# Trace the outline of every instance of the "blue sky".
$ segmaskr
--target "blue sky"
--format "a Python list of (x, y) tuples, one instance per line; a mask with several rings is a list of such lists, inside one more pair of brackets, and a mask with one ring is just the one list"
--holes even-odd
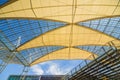
[[(38, 64), (31, 67), (28, 73), (28, 75), (62, 75), (67, 73), (81, 62), (81, 60), (56, 60), (52, 61), (49, 61)], [(23, 69), (23, 65), (15, 64), (9, 64), (6, 68), (0, 75), (0, 80), (7, 80), (8, 76), (11, 75), (20, 75), (21, 74)]]

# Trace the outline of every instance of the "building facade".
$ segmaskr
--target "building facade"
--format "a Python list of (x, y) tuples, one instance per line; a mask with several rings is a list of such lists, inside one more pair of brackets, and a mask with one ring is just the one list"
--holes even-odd
[[(63, 75), (29, 75), (25, 76), (25, 79), (23, 80), (62, 80)], [(22, 76), (18, 75), (12, 75), (10, 76), (9, 76), (8, 80), (20, 80), (20, 77)]]

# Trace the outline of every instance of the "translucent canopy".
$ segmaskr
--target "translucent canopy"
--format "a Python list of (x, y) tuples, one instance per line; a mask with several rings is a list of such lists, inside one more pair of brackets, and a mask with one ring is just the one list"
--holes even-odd
[(120, 39), (120, 30), (119, 32), (120, 28), (120, 17), (112, 17), (114, 18), (109, 18), (99, 19), (84, 21), (77, 24), (80, 25), (81, 25), (85, 27), (91, 28), (91, 29), (99, 31), (105, 34), (107, 34), (116, 38)]
[(44, 47), (33, 48), (20, 51), (20, 53), (23, 57), (24, 55), (24, 57), (30, 65), (33, 61), (34, 61), (46, 55), (56, 51), (64, 48), (63, 46), (42, 46)]
[[(63, 27), (55, 29), (57, 30), (51, 31), (49, 32), (44, 34), (41, 36), (39, 36), (29, 41), (17, 48), (18, 51), (34, 47), (42, 46), (46, 45), (44, 46), (53, 45), (57, 45), (70, 47), (70, 37), (71, 25), (70, 25)], [(95, 31), (92, 30), (81, 26), (73, 25), (74, 26), (72, 36), (72, 42), (71, 46), (84, 45), (103, 45), (108, 42), (114, 40), (115, 40), (115, 38), (108, 36), (99, 32)], [(41, 42), (44, 41), (44, 43)]]
[(19, 17), (24, 18), (34, 18), (51, 19), (56, 20), (63, 21), (67, 22), (72, 23), (72, 8), (75, 8), (76, 6), (76, 11), (75, 15), (76, 17), (74, 19), (74, 23), (85, 20), (95, 18), (110, 16), (116, 15), (120, 15), (120, 6), (119, 0), (76, 0), (75, 4), (73, 0), (62, 0), (64, 1), (56, 0), (16, 0), (16, 1), (0, 9), (0, 18), (15, 18)]
[(105, 51), (100, 51), (101, 48), (104, 47), (104, 49), (107, 49), (105, 50), (109, 49), (110, 46), (91, 46), (93, 45), (89, 46), (91, 45), (86, 46), (88, 45), (84, 46), (74, 46), (79, 49), (88, 51), (89, 52), (94, 53), (99, 56), (103, 54), (104, 52)]
[[(34, 65), (41, 62), (58, 59), (58, 60), (65, 59), (63, 60), (70, 59), (87, 59), (90, 55), (94, 54), (96, 57), (103, 53), (99, 53), (95, 52), (102, 46), (108, 47), (109, 46), (105, 45), (107, 42), (120, 39), (120, 1), (118, 0), (61, 0), (10, 0), (8, 5), (8, 3), (7, 2), (4, 6), (0, 7), (0, 40), (3, 44), (11, 53), (12, 54), (13, 52), (17, 52), (16, 56), (19, 60), (23, 61), (27, 61), (30, 65)], [(4, 55), (5, 53), (9, 53), (7, 52), (3, 53), (0, 54)], [(20, 54), (23, 57), (19, 57)], [(89, 60), (93, 60), (92, 58)], [(18, 64), (20, 63), (19, 61)]]
[(17, 42), (19, 38), (20, 40), (20, 44), (18, 46), (32, 39), (33, 38), (43, 34), (47, 32), (55, 29), (59, 27), (65, 26), (66, 24), (67, 23), (60, 22), (56, 22), (49, 20), (37, 20), (21, 19), (3, 19), (1, 20), (0, 21), (0, 29), (6, 36), (12, 44), (17, 45)]
[[(72, 60), (77, 59), (75, 60), (79, 59), (77, 60), (82, 59), (83, 60), (88, 58), (89, 56), (93, 54), (94, 53), (92, 53), (82, 50), (74, 48), (69, 48), (71, 49), (67, 48), (66, 48), (59, 50), (46, 55), (36, 60), (31, 63), (31, 66), (41, 62), (52, 60), (57, 60), (55, 59), (64, 60)], [(89, 59), (89, 60), (93, 60), (95, 58), (92, 57), (90, 58)], [(94, 55), (97, 59), (98, 56), (95, 54)], [(72, 50), (70, 51), (69, 52), (70, 49)]]

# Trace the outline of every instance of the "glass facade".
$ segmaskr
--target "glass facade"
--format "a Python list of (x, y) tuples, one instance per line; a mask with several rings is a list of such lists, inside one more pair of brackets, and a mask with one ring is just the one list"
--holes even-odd
[[(63, 75), (41, 75), (43, 76), (39, 75), (40, 76), (36, 75), (29, 75), (24, 77), (26, 78), (23, 80), (62, 80)], [(20, 80), (20, 77), (22, 76), (16, 75), (12, 75), (7, 79), (10, 80)]]

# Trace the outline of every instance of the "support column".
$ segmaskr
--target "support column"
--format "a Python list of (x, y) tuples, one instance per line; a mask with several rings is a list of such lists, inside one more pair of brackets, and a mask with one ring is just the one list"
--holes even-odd
[(28, 66), (24, 66), (24, 68), (20, 76), (20, 79), (18, 80), (25, 80), (25, 78), (28, 72), (30, 67)]

